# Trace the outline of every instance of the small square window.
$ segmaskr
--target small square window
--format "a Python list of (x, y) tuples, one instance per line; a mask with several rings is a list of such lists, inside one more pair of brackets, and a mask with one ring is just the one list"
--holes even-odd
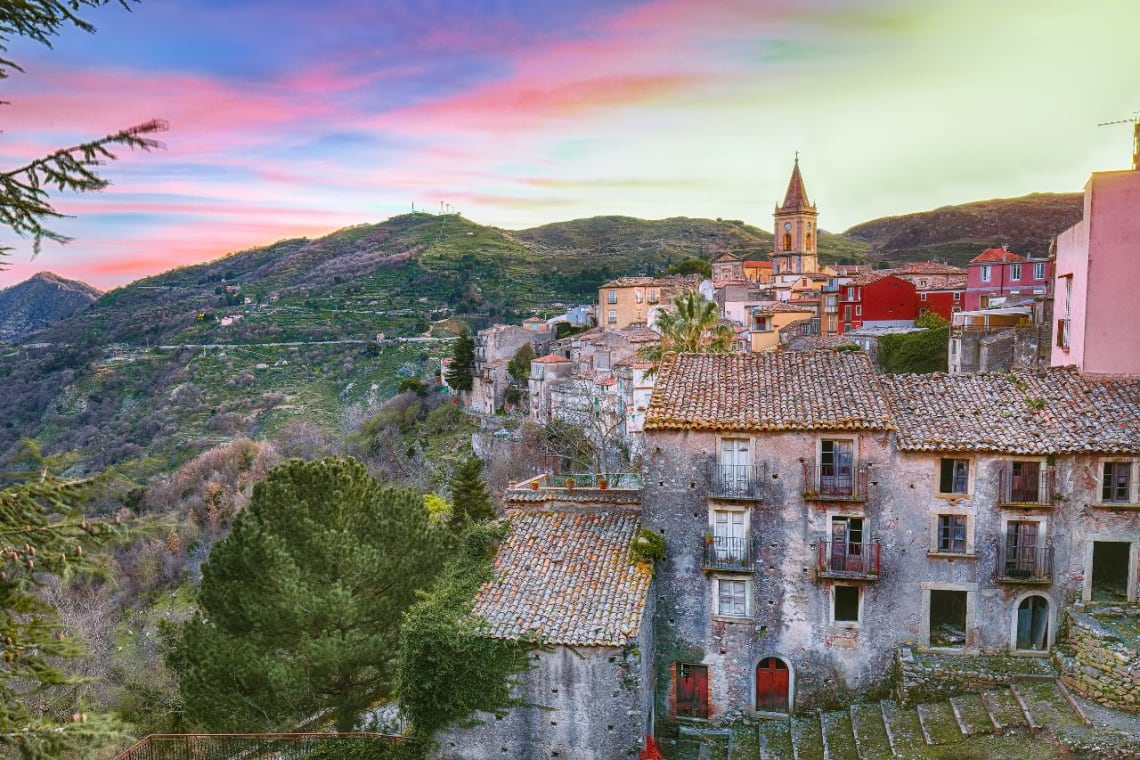
[(747, 582), (743, 580), (716, 579), (717, 591), (717, 614), (722, 616), (737, 617), (748, 617), (747, 590)]
[(834, 585), (833, 590), (833, 621), (839, 623), (858, 623), (860, 619), (860, 590), (859, 586), (841, 585)]
[(954, 292), (953, 295), (953, 301), (957, 302), (961, 300), (961, 292)]
[(924, 301), (924, 303), (927, 299), (927, 293), (924, 292), (919, 294), (920, 296), (920, 301)]
[(966, 554), (967, 549), (967, 517), (963, 515), (938, 515), (937, 552), (944, 553)]
[(951, 459), (943, 458), (940, 463), (939, 492), (949, 494), (964, 494), (968, 492), (968, 482), (969, 460), (961, 459)]
[(1131, 494), (1132, 462), (1117, 461), (1115, 462), (1105, 462), (1103, 466), (1102, 490), (1101, 501), (1107, 503), (1129, 503)]

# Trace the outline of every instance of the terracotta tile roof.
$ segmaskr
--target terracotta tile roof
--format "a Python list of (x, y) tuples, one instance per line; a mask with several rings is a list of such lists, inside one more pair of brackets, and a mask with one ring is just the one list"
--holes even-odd
[(767, 314), (774, 313), (815, 313), (816, 309), (814, 307), (806, 305), (802, 306), (797, 306), (791, 303), (784, 303), (779, 302), (775, 303), (755, 305), (752, 310)]
[(532, 360), (534, 362), (542, 364), (569, 363), (569, 359), (561, 355), (552, 353)]
[(883, 376), (881, 380), (898, 431), (897, 438), (899, 450), (950, 451), (986, 451), (1039, 455), (1067, 453), (1140, 453), (1140, 379), (1099, 379), (1083, 377), (1071, 366), (1037, 371), (1019, 371), (1010, 374), (916, 375)]
[(600, 287), (604, 288), (643, 287), (686, 288), (694, 288), (698, 286), (701, 279), (699, 275), (679, 275), (659, 278), (647, 277), (622, 277), (607, 282)]
[(988, 248), (969, 262), (970, 264), (981, 263), (988, 263), (1009, 262), (1013, 263), (1022, 262), (1026, 260), (1024, 256), (1007, 250), (1003, 248)]
[(667, 358), (659, 373), (645, 423), (645, 430), (688, 429), (755, 431), (768, 430), (890, 429), (888, 408), (871, 363), (865, 354), (853, 352), (788, 351), (776, 353), (745, 354), (682, 354)]
[(549, 645), (623, 646), (636, 636), (644, 617), (651, 576), (649, 565), (630, 562), (629, 546), (638, 528), (637, 513), (626, 511), (548, 511), (513, 510), (507, 513), (511, 529), (496, 555), (494, 580), (484, 585), (476, 599), (472, 614), (484, 618), (491, 637), (513, 639), (536, 633)]
[(897, 269), (883, 269), (879, 270), (875, 270), (861, 274), (852, 280), (849, 284), (857, 286), (862, 286), (869, 285), (891, 276), (897, 275), (901, 271)]
[(931, 275), (954, 274), (965, 274), (966, 270), (962, 268), (942, 263), (941, 262), (919, 262), (907, 263), (898, 270), (905, 274), (924, 274)]
[(732, 263), (741, 261), (739, 257), (729, 252), (726, 252), (714, 260), (714, 263), (721, 262), (727, 262)]

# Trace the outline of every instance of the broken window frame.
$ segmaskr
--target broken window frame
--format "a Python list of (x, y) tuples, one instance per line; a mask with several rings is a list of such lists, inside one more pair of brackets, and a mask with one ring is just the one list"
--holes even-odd
[(1131, 503), (1135, 500), (1133, 496), (1134, 476), (1134, 463), (1129, 460), (1105, 460), (1102, 465), (1101, 471), (1100, 494), (1100, 503)]
[(970, 459), (944, 457), (939, 459), (938, 488), (938, 493), (952, 495), (968, 495), (969, 489)]
[(968, 516), (963, 514), (938, 514), (936, 522), (936, 552), (947, 554), (968, 554), (968, 531), (969, 523)]

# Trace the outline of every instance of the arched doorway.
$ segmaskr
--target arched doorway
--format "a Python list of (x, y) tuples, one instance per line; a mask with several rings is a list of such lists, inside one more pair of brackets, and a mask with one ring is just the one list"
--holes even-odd
[(1048, 651), (1051, 637), (1050, 626), (1051, 609), (1049, 600), (1045, 597), (1037, 594), (1026, 595), (1020, 602), (1015, 615), (1014, 649), (1020, 651), (1029, 651), (1044, 652)]
[(757, 664), (756, 671), (756, 711), (786, 713), (790, 711), (791, 673), (787, 663), (779, 657), (766, 657)]

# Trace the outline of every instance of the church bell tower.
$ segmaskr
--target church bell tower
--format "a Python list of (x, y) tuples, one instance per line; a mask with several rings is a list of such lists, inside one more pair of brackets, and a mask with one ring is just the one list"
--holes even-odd
[(797, 154), (783, 204), (776, 207), (774, 214), (775, 226), (774, 230), (773, 271), (774, 276), (819, 272), (816, 249), (818, 213), (815, 206), (809, 203), (799, 167)]

